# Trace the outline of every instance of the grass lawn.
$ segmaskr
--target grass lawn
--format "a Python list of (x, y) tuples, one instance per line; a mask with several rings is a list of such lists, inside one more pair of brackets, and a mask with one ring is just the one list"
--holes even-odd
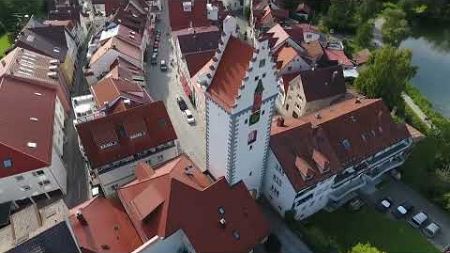
[(3, 57), (4, 53), (4, 51), (10, 47), (12, 45), (9, 42), (8, 37), (8, 33), (1, 35), (0, 38), (0, 57)]
[(307, 228), (316, 227), (334, 239), (340, 247), (340, 252), (346, 252), (352, 247), (359, 242), (363, 243), (368, 242), (379, 249), (389, 253), (440, 253), (437, 249), (427, 241), (421, 233), (414, 229), (403, 220), (399, 221), (391, 219), (385, 215), (365, 206), (361, 210), (354, 212), (341, 208), (332, 213), (322, 211), (310, 218)]

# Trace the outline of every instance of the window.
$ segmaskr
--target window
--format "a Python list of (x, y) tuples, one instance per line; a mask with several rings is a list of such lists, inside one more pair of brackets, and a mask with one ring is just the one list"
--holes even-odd
[(222, 215), (224, 215), (225, 211), (223, 207), (219, 207), (218, 210), (218, 212)]
[(294, 118), (298, 118), (299, 117), (297, 113), (294, 111), (292, 113), (292, 117)]
[(113, 146), (117, 145), (117, 141), (113, 141), (105, 144), (100, 145), (100, 149), (102, 149), (102, 150)]
[(145, 132), (140, 132), (130, 135), (130, 139), (133, 139), (131, 140), (144, 136), (145, 134)]
[(264, 115), (265, 113), (264, 109), (261, 114)]
[(46, 185), (50, 184), (50, 181), (48, 180), (44, 180), (38, 183), (41, 187)]
[(266, 73), (263, 73), (262, 78), (265, 78), (266, 77)]
[(288, 69), (288, 71), (291, 71), (292, 70), (292, 66), (289, 66)]
[(257, 130), (255, 130), (251, 131), (248, 135), (248, 145), (249, 145), (255, 142), (257, 137)]
[(249, 176), (252, 176), (252, 171), (250, 171)]
[(265, 59), (261, 59), (263, 60), (260, 60), (259, 65), (260, 69), (261, 68), (265, 66)]
[(305, 197), (297, 201), (296, 206), (298, 206), (304, 203), (309, 200), (313, 197), (313, 194), (310, 194)]
[(254, 80), (257, 81), (259, 80), (259, 76), (256, 76)]
[(351, 146), (349, 141), (346, 139), (345, 138), (342, 142), (343, 147), (347, 150), (349, 150)]
[(286, 108), (285, 106), (286, 110), (289, 110), (289, 104), (286, 104)]
[(31, 187), (27, 185), (23, 186), (22, 186), (19, 188), (23, 191), (27, 191), (31, 189)]
[(241, 239), (240, 238), (240, 235), (238, 231), (234, 230), (236, 231), (233, 231), (233, 237), (237, 240)]
[(39, 171), (32, 172), (32, 175), (35, 176), (40, 176), (45, 174), (43, 170), (39, 170)]
[(20, 181), (24, 180), (24, 176), (20, 176), (22, 175), (18, 176), (15, 177), (16, 181)]
[(158, 155), (157, 158), (158, 161), (162, 161), (163, 159), (163, 155)]
[(162, 127), (166, 127), (167, 125), (167, 123), (165, 119), (160, 119), (159, 121), (159, 125)]
[(248, 123), (248, 119), (245, 119), (244, 123), (247, 124)]
[(119, 136), (124, 137), (126, 136), (126, 132), (124, 126), (122, 125), (121, 124), (118, 128), (118, 130)]
[(275, 175), (273, 175), (273, 180), (277, 185), (281, 187), (282, 183), (281, 179), (279, 178)]
[(10, 158), (8, 158), (4, 160), (3, 163), (3, 168), (11, 168), (12, 166), (12, 159)]

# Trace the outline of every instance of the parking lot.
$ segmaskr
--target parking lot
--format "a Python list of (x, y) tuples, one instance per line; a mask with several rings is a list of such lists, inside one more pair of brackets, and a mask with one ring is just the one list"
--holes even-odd
[(370, 195), (366, 196), (369, 201), (375, 206), (382, 198), (389, 197), (393, 200), (393, 204), (386, 213), (394, 218), (391, 213), (398, 205), (408, 201), (414, 208), (403, 218), (406, 222), (410, 220), (412, 216), (422, 211), (428, 216), (428, 220), (421, 227), (427, 226), (430, 222), (434, 222), (440, 226), (440, 231), (435, 237), (428, 240), (439, 249), (442, 250), (450, 245), (450, 219), (447, 213), (446, 213), (437, 206), (433, 204), (418, 193), (400, 181), (394, 180), (389, 177), (385, 178), (389, 181), (383, 185), (380, 190), (376, 191)]
[[(169, 24), (168, 17), (166, 12), (162, 12), (160, 16), (161, 20), (156, 27), (160, 32), (160, 40), (158, 48), (157, 64), (151, 65), (151, 58), (153, 51), (152, 45), (146, 56), (147, 60), (145, 65), (146, 85), (150, 95), (155, 100), (162, 100), (166, 106), (167, 110), (180, 142), (182, 150), (203, 170), (206, 168), (205, 151), (206, 147), (205, 140), (205, 126), (204, 122), (199, 122), (199, 118), (196, 111), (192, 107), (188, 99), (184, 94), (181, 85), (177, 80), (177, 72), (174, 65), (169, 64), (174, 57), (172, 44), (168, 24)], [(185, 116), (178, 106), (176, 100), (176, 96), (182, 96), (187, 103), (188, 107), (197, 123), (193, 124), (188, 124)], [(168, 71), (162, 71), (160, 67), (161, 59), (167, 63)], [(165, 6), (166, 2), (163, 0), (163, 10), (166, 10)]]

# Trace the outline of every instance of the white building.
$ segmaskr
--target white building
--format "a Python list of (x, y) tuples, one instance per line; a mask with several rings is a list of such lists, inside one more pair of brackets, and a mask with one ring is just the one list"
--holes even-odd
[(16, 207), (24, 203), (33, 202), (41, 198), (49, 198), (53, 194), (66, 193), (66, 170), (61, 159), (63, 152), (63, 141), (64, 111), (54, 89), (49, 88), (27, 82), (11, 76), (1, 76), (2, 89), (0, 91), (0, 104), (2, 118), (4, 119), (0, 125), (0, 164), (2, 168), (0, 172), (0, 203), (12, 201)]
[(326, 207), (334, 209), (356, 196), (356, 191), (366, 186), (373, 187), (379, 182), (382, 175), (403, 163), (412, 143), (412, 139), (404, 124), (395, 124), (388, 109), (380, 99), (350, 99), (299, 119), (284, 120), (279, 119), (274, 122), (270, 139), (270, 153), (268, 161), (264, 187), (264, 194), (277, 211), (284, 217), (286, 211), (294, 211), (296, 219), (303, 219)]
[(153, 102), (147, 92), (137, 84), (123, 79), (106, 78), (91, 87), (92, 94), (73, 98), (74, 111), (76, 115), (74, 123), (79, 135), (80, 150), (87, 161), (93, 177), (91, 181), (94, 185), (99, 184), (106, 195), (114, 194), (116, 188), (134, 179), (134, 172), (137, 162), (144, 161), (153, 166), (173, 158), (179, 154), (179, 146), (176, 134), (171, 124), (170, 119), (162, 102)]
[(206, 127), (207, 169), (216, 177), (225, 176), (231, 185), (243, 180), (247, 187), (255, 196), (259, 196), (263, 177), (265, 163), (268, 153), (268, 142), (274, 105), (279, 89), (279, 85), (267, 41), (256, 41), (254, 47), (245, 42), (237, 39), (236, 22), (234, 18), (228, 17), (224, 22), (224, 32), (216, 54), (204, 84), (206, 91)]

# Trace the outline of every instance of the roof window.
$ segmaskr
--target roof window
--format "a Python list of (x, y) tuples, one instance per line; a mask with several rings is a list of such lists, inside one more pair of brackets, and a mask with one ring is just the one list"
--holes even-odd
[(223, 207), (219, 207), (218, 210), (218, 212), (222, 215), (224, 215), (225, 211)]
[(55, 53), (60, 53), (61, 49), (58, 47), (54, 47), (53, 50)]
[(33, 149), (37, 147), (37, 143), (33, 142), (28, 142), (27, 145), (27, 147), (32, 148), (33, 148)]
[(41, 96), (42, 96), (42, 94), (38, 92), (35, 92), (34, 95)]
[(38, 118), (34, 117), (33, 117), (28, 118), (32, 121), (38, 121)]
[(346, 139), (344, 139), (341, 143), (346, 150), (349, 150), (351, 146), (350, 142)]
[(186, 12), (191, 12), (192, 10), (192, 5), (191, 1), (187, 1), (183, 2), (183, 11)]
[(240, 238), (240, 234), (239, 231), (235, 230), (234, 232), (233, 230), (233, 237), (237, 240), (241, 239)]
[(12, 166), (12, 159), (10, 158), (6, 158), (8, 159), (3, 160), (3, 168), (11, 168)]

